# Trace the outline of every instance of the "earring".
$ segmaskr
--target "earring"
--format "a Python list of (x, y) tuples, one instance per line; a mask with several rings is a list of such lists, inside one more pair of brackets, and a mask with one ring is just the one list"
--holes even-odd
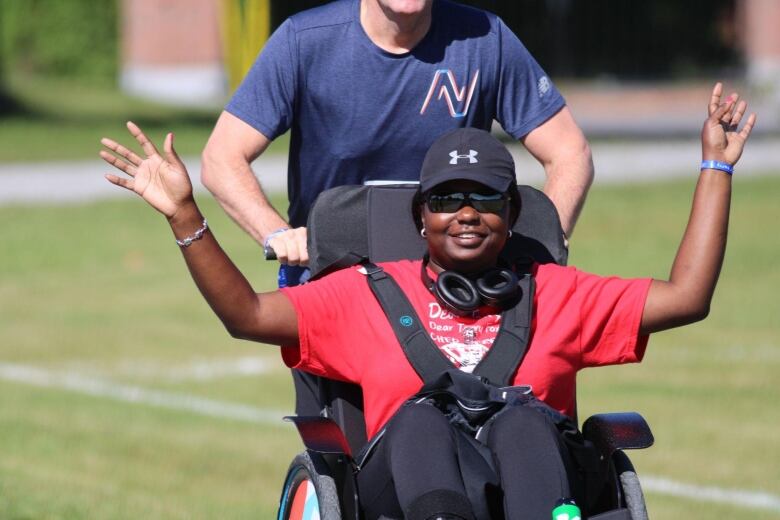
[(513, 232), (512, 229), (509, 229), (507, 233), (507, 237), (510, 238), (513, 236)]
[(425, 229), (424, 227), (420, 229), (420, 234), (422, 238), (427, 238), (427, 234)]

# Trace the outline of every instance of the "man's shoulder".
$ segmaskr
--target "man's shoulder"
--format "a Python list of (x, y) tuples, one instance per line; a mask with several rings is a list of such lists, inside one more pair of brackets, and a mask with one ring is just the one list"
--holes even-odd
[(298, 32), (332, 26), (336, 26), (348, 23), (352, 23), (355, 19), (356, 5), (357, 0), (337, 0), (321, 6), (299, 12), (287, 19), (295, 32)]

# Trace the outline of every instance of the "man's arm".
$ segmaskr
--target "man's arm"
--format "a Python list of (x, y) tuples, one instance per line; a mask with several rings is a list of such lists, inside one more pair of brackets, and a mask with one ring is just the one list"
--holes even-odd
[[(263, 134), (232, 114), (223, 111), (219, 118), (202, 154), (202, 183), (212, 193), (226, 213), (243, 229), (261, 245), (275, 231), (289, 227), (286, 221), (271, 205), (251, 167), (251, 162), (264, 152), (271, 142)], [(299, 228), (275, 235), (270, 242), (280, 262), (294, 265), (307, 263), (305, 228)]]
[(563, 229), (567, 237), (571, 236), (594, 176), (594, 171), (590, 147), (583, 133), (576, 123), (568, 107), (563, 107), (560, 111), (544, 123), (523, 137), (521, 141), (528, 150), (545, 168), (546, 180), (543, 190), (555, 205), (558, 211)]

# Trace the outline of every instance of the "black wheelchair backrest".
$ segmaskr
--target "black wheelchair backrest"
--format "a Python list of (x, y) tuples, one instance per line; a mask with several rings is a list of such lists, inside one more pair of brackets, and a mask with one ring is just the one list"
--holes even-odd
[[(307, 225), (308, 233), (308, 247), (312, 277), (319, 277), (331, 271), (366, 260), (377, 262), (422, 258), (426, 246), (413, 221), (411, 210), (412, 200), (417, 189), (417, 185), (386, 185), (382, 186), (343, 186), (324, 191), (316, 200), (310, 211)], [(540, 191), (528, 186), (520, 186), (521, 212), (503, 254), (509, 261), (529, 256), (536, 262), (566, 264), (568, 255), (557, 211), (549, 199)]]

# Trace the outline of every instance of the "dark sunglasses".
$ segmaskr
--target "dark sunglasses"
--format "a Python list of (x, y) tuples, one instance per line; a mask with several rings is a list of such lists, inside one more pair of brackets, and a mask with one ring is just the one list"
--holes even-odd
[(505, 208), (509, 198), (507, 194), (499, 193), (484, 194), (469, 192), (454, 192), (456, 193), (434, 194), (429, 194), (425, 200), (429, 210), (434, 213), (454, 213), (458, 211), (467, 204), (480, 213), (491, 213), (500, 214)]

